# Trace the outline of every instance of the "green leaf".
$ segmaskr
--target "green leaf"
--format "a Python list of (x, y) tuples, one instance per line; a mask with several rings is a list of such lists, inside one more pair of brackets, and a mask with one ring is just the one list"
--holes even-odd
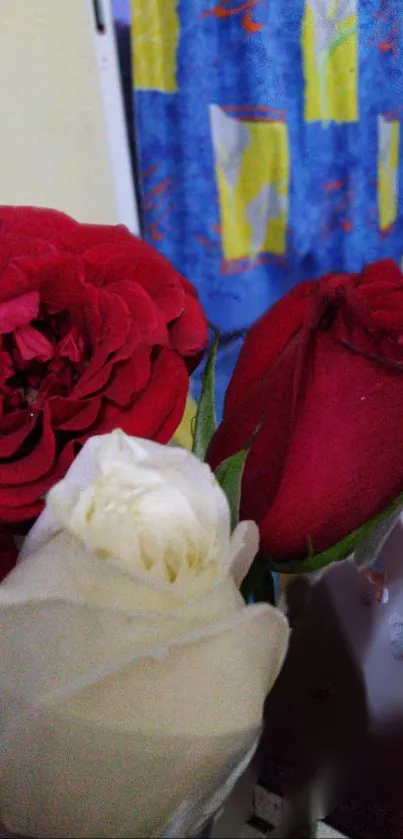
[(219, 339), (219, 331), (215, 327), (211, 327), (214, 332), (214, 339), (210, 348), (202, 379), (202, 385), (200, 398), (195, 419), (192, 452), (204, 462), (210, 441), (213, 436), (216, 429), (215, 402), (215, 363)]
[(401, 510), (399, 507), (395, 512), (375, 526), (366, 537), (365, 536), (356, 549), (354, 555), (354, 564), (359, 568), (364, 568), (373, 564), (376, 560), (380, 551), (400, 518)]
[(229, 503), (231, 514), (231, 522), (232, 530), (234, 530), (239, 520), (239, 512), (243, 474), (246, 460), (253, 443), (259, 433), (265, 418), (261, 418), (256, 428), (249, 438), (245, 447), (236, 453), (220, 463), (215, 472), (215, 477), (226, 495)]
[(281, 573), (292, 574), (302, 574), (317, 571), (333, 562), (341, 561), (359, 549), (366, 557), (366, 561), (369, 562), (369, 547), (373, 552), (375, 557), (377, 546), (376, 533), (384, 540), (385, 536), (385, 527), (380, 527), (390, 519), (390, 528), (393, 528), (393, 520), (397, 518), (398, 513), (403, 504), (403, 492), (398, 497), (392, 505), (376, 517), (351, 533), (343, 540), (319, 554), (313, 555), (308, 554), (306, 559), (299, 561), (279, 562), (269, 559), (270, 568)]
[(238, 523), (242, 479), (246, 458), (249, 452), (249, 448), (241, 450), (234, 455), (223, 461), (217, 468), (215, 472), (215, 477), (226, 495), (229, 503), (231, 515), (231, 526), (233, 531)]

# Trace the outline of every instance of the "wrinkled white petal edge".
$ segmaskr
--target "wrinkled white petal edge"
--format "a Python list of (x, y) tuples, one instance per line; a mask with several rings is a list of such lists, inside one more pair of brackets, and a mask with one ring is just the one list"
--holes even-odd
[[(208, 465), (201, 462), (196, 456), (184, 449), (166, 446), (146, 439), (130, 437), (118, 428), (109, 434), (94, 436), (88, 440), (73, 462), (62, 481), (53, 488), (54, 499), (56, 503), (58, 494), (65, 497), (70, 495), (69, 504), (76, 504), (78, 494), (86, 489), (102, 470), (104, 464), (121, 463), (130, 464), (130, 459), (137, 465), (150, 460), (150, 467), (162, 470), (168, 465), (179, 467), (193, 467), (194, 471), (200, 473), (196, 476), (207, 486), (200, 488), (201, 496), (208, 494), (209, 507), (214, 513), (217, 529), (218, 544), (217, 551), (220, 556), (227, 558), (229, 551), (230, 514), (228, 501), (225, 494), (215, 479)], [(55, 519), (48, 504), (27, 536), (21, 548), (18, 561), (23, 561), (29, 554), (34, 553), (61, 530), (61, 526)]]
[(230, 546), (230, 568), (233, 579), (238, 589), (250, 568), (259, 548), (259, 531), (255, 522), (247, 520), (239, 523), (232, 534)]

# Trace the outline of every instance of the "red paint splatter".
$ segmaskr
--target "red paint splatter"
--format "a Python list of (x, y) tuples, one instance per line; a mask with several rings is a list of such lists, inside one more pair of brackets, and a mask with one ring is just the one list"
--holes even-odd
[(161, 194), (167, 187), (171, 181), (171, 177), (167, 177), (164, 179), (154, 187), (151, 189), (149, 195), (151, 196), (155, 196)]
[(382, 52), (384, 53), (392, 50), (392, 45), (385, 41), (381, 41), (381, 42), (377, 44), (377, 48)]
[[(143, 191), (143, 205), (149, 217), (146, 220), (148, 236), (156, 243), (161, 242), (167, 233), (162, 223), (166, 216), (170, 214), (172, 210), (172, 203), (168, 203), (172, 200), (172, 194), (177, 188), (174, 179), (170, 176), (165, 176), (158, 181), (150, 184)], [(149, 166), (142, 174), (142, 179), (149, 178), (160, 170), (160, 164)]]
[(154, 242), (158, 242), (162, 240), (166, 234), (162, 224), (163, 220), (173, 211), (172, 203), (167, 202), (172, 196), (172, 192), (175, 187), (170, 185), (169, 189), (159, 190), (157, 184), (149, 193), (144, 195), (144, 207), (150, 216), (147, 220), (147, 232)]
[(158, 228), (158, 222), (154, 222), (150, 225), (149, 230), (149, 235), (152, 239), (152, 240), (157, 242), (162, 240), (163, 239), (163, 235), (162, 231)]
[(159, 164), (155, 164), (150, 166), (143, 170), (142, 174), (142, 178), (145, 179), (149, 177), (156, 172), (159, 167)]
[(245, 274), (253, 270), (257, 267), (270, 264), (279, 266), (286, 269), (290, 267), (289, 262), (286, 257), (286, 255), (279, 255), (265, 252), (259, 254), (253, 259), (246, 257), (231, 260), (223, 259), (220, 266), (220, 273), (225, 276), (230, 275)]
[(391, 54), (394, 59), (399, 55), (399, 48), (401, 28), (400, 9), (391, 7), (389, 0), (382, 0), (379, 9), (374, 16), (376, 23), (374, 32), (370, 40), (370, 45), (375, 47), (383, 54)]
[(244, 15), (242, 21), (242, 26), (245, 32), (249, 34), (255, 34), (263, 29), (263, 24), (253, 21), (251, 14), (251, 11), (248, 10)]
[(147, 210), (154, 206), (154, 210), (158, 204), (161, 203), (161, 198), (164, 200), (168, 192), (171, 191), (172, 185), (172, 180), (170, 177), (166, 177), (152, 188), (148, 191), (144, 199), (144, 208)]
[(248, 34), (254, 34), (262, 30), (263, 24), (257, 22), (253, 19), (252, 14), (257, 5), (262, 0), (247, 0), (240, 4), (232, 5), (233, 0), (221, 0), (211, 9), (207, 10), (201, 14), (202, 18), (213, 16), (217, 19), (228, 19), (236, 15), (241, 15), (241, 24), (244, 31)]
[(323, 186), (326, 191), (335, 191), (339, 190), (342, 186), (343, 185), (343, 181), (339, 180), (334, 180), (336, 181), (329, 182), (325, 182), (324, 181)]
[[(337, 180), (330, 182), (323, 182), (322, 186), (325, 192), (333, 193), (334, 198), (331, 202), (328, 213), (323, 213), (324, 222), (320, 232), (322, 240), (325, 241), (334, 233), (341, 229), (346, 233), (351, 233), (353, 229), (353, 225), (350, 218), (350, 212), (354, 197), (354, 190), (349, 178), (342, 180)], [(338, 195), (335, 194), (343, 188), (343, 192)], [(328, 201), (332, 200), (329, 197)]]

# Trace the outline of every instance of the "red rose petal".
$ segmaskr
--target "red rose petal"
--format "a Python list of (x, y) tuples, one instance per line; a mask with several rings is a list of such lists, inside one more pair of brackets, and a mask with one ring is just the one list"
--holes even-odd
[(24, 483), (20, 486), (0, 484), (0, 521), (7, 522), (27, 521), (39, 514), (44, 506), (44, 497), (53, 485), (63, 478), (74, 459), (80, 447), (76, 440), (71, 440), (67, 444), (48, 472), (32, 482)]
[(393, 282), (402, 286), (403, 280), (402, 272), (395, 261), (391, 259), (383, 259), (375, 262), (364, 267), (360, 280), (360, 287), (365, 285), (388, 283)]
[(304, 372), (310, 383), (305, 398), (299, 405), (281, 485), (274, 502), (267, 510), (261, 529), (262, 543), (270, 555), (288, 559), (307, 556), (307, 540), (309, 535), (315, 553), (333, 545), (389, 506), (403, 489), (403, 449), (401, 443), (401, 419), (403, 415), (403, 374), (383, 367), (335, 342), (331, 333), (318, 333)]
[(41, 301), (50, 315), (62, 311), (70, 312), (78, 326), (84, 331), (85, 327), (93, 343), (97, 338), (101, 323), (101, 318), (99, 313), (98, 292), (91, 284), (85, 282), (83, 264), (81, 259), (65, 253), (57, 253), (50, 256), (32, 259), (25, 257), (15, 259), (13, 263), (1, 277), (0, 288), (0, 301), (7, 300), (15, 296), (15, 288), (22, 289), (35, 289), (39, 292)]
[(185, 362), (188, 373), (190, 375), (193, 373), (201, 362), (205, 354), (204, 350), (194, 355), (185, 357)]
[(141, 285), (124, 281), (120, 281), (115, 283), (111, 283), (108, 288), (122, 297), (125, 302), (132, 317), (138, 326), (141, 337), (149, 345), (153, 344), (164, 345), (168, 345), (168, 335), (163, 314), (156, 304)]
[(242, 518), (251, 518), (259, 524), (266, 513), (281, 480), (292, 431), (294, 387), (295, 373), (299, 351), (298, 338), (294, 338), (275, 365), (243, 394), (243, 399), (236, 404), (231, 414), (227, 415), (214, 436), (208, 451), (208, 461), (213, 469), (225, 459), (248, 445), (263, 420), (262, 427), (253, 443), (246, 462), (242, 486)]
[[(105, 247), (88, 251), (84, 256), (86, 263), (93, 266), (91, 277), (99, 286), (106, 287), (118, 279), (142, 286), (163, 312), (167, 323), (180, 315), (184, 308), (185, 294), (181, 276), (167, 260), (144, 241), (134, 237), (129, 246), (117, 248), (114, 254)], [(103, 264), (103, 268), (100, 272), (98, 267)]]
[[(86, 369), (71, 392), (71, 395), (75, 398), (80, 398), (93, 392), (98, 389), (97, 383), (100, 381), (107, 382), (113, 370), (114, 366), (117, 362), (124, 361), (130, 358), (138, 347), (139, 339), (138, 332), (136, 324), (131, 324), (126, 338), (123, 345), (116, 352), (112, 354), (106, 367), (106, 364), (109, 354), (104, 347), (96, 349)], [(104, 368), (106, 372), (102, 372)]]
[(198, 299), (198, 293), (194, 285), (188, 280), (185, 277), (181, 276), (181, 279), (182, 285), (185, 291), (186, 295), (189, 295)]
[(81, 377), (71, 391), (71, 397), (75, 399), (82, 399), (91, 395), (105, 388), (109, 380), (113, 370), (113, 361), (105, 362), (105, 354), (103, 350), (98, 350), (95, 354), (83, 376)]
[(27, 410), (23, 410), (7, 414), (0, 419), (0, 459), (6, 459), (16, 454), (23, 443), (35, 426), (36, 421), (36, 417), (33, 417), (31, 412)]
[(1, 404), (2, 420), (3, 418), (3, 410), (6, 405), (9, 412), (12, 412), (22, 410), (26, 407), (24, 398), (19, 388), (13, 387), (8, 384), (3, 384), (1, 395)]
[(99, 311), (102, 319), (98, 342), (107, 355), (119, 349), (124, 343), (130, 331), (130, 315), (128, 307), (122, 297), (117, 294), (110, 291), (99, 290), (98, 295), (98, 301)]
[(192, 356), (204, 349), (208, 342), (208, 330), (207, 321), (201, 308), (200, 304), (196, 298), (187, 296), (185, 308), (183, 313), (175, 322), (171, 324), (169, 331), (169, 338), (170, 346), (184, 356)]
[(133, 400), (134, 395), (144, 389), (147, 385), (150, 378), (151, 370), (150, 349), (145, 347), (136, 351), (132, 358), (127, 361), (115, 366), (114, 371), (110, 382), (107, 386), (104, 394), (107, 399), (115, 404), (123, 407)]
[(18, 259), (24, 256), (31, 257), (35, 256), (43, 258), (46, 255), (52, 257), (57, 251), (56, 246), (49, 242), (42, 239), (32, 238), (26, 235), (20, 234), (16, 235), (11, 238), (1, 238), (1, 225), (0, 227), (0, 250), (6, 246), (8, 250), (8, 254), (7, 263), (11, 262), (16, 258)]
[(58, 211), (51, 209), (26, 206), (0, 206), (0, 236), (7, 234), (8, 237), (24, 234), (23, 236), (37, 238), (37, 237), (52, 240), (52, 233), (70, 231), (77, 223), (68, 216)]
[(224, 407), (224, 416), (234, 408), (243, 398), (248, 389), (258, 380), (279, 357), (292, 338), (301, 328), (308, 303), (312, 293), (316, 288), (316, 282), (307, 282), (299, 285), (283, 298), (256, 323), (245, 339), (234, 373), (226, 393)]
[(83, 302), (83, 286), (79, 278), (79, 270), (80, 260), (71, 255), (55, 251), (48, 255), (42, 251), (41, 255), (31, 254), (14, 257), (2, 274), (0, 286), (0, 302), (14, 300), (17, 289), (20, 294), (39, 292), (42, 300), (48, 296), (48, 302), (54, 301), (56, 310), (65, 309), (69, 299), (74, 301), (78, 289), (81, 293), (78, 302)]
[(17, 507), (16, 505), (20, 498), (15, 487), (11, 487), (9, 493), (9, 497), (13, 500), (13, 504), (0, 505), (0, 522), (4, 524), (14, 524), (30, 521), (38, 517), (44, 507), (44, 501), (39, 500), (23, 506), (20, 502)]
[(29, 325), (17, 328), (14, 332), (14, 339), (22, 359), (26, 362), (35, 359), (42, 362), (50, 360), (54, 354), (54, 348), (50, 341), (40, 331)]
[[(33, 319), (37, 318), (39, 312), (40, 298), (38, 291), (31, 291), (4, 302), (0, 303), (0, 334), (11, 333), (17, 328), (30, 323)], [(18, 287), (14, 289), (14, 294)]]
[(88, 335), (93, 344), (97, 339), (101, 323), (101, 319), (98, 308), (98, 291), (90, 284), (86, 284), (80, 277), (83, 272), (82, 261), (70, 255), (61, 253), (46, 257), (42, 256), (35, 259), (24, 257), (14, 260), (2, 274), (0, 285), (0, 302), (9, 301), (15, 299), (15, 290), (29, 292), (35, 291), (39, 293), (40, 298), (48, 313), (56, 313), (60, 311), (67, 311), (71, 312), (77, 325), (83, 333)]
[(0, 275), (7, 269), (10, 259), (10, 245), (9, 241), (0, 239)]
[(84, 337), (75, 323), (72, 327), (69, 331), (58, 344), (58, 352), (61, 357), (69, 359), (72, 362), (76, 364), (84, 357), (86, 348)]
[(80, 223), (78, 229), (72, 231), (71, 236), (63, 236), (63, 245), (66, 249), (79, 254), (84, 254), (90, 249), (101, 245), (108, 245), (112, 248), (114, 247), (121, 248), (131, 243), (134, 237), (130, 232), (127, 227), (121, 224), (115, 225), (84, 224)]
[(101, 397), (94, 398), (87, 401), (75, 400), (69, 397), (60, 397), (56, 396), (49, 399), (49, 404), (52, 416), (52, 424), (55, 429), (67, 431), (75, 433), (87, 429), (96, 422), (102, 403)]
[[(165, 443), (170, 440), (177, 428), (182, 418), (188, 392), (188, 375), (183, 360), (173, 351), (163, 348), (153, 365), (150, 382), (144, 391), (128, 410), (122, 411), (111, 405), (106, 405), (103, 420), (96, 429), (97, 434), (107, 433), (116, 428), (120, 428), (128, 434), (150, 438)], [(87, 438), (83, 437), (82, 442)]]
[(0, 384), (4, 384), (8, 379), (14, 375), (15, 370), (10, 354), (4, 350), (0, 350)]
[[(37, 283), (33, 283), (30, 277), (25, 274), (22, 268), (14, 262), (7, 265), (3, 270), (1, 274), (0, 291), (0, 303), (13, 302), (16, 296), (16, 290), (18, 290), (18, 295), (23, 296), (34, 293), (38, 293)], [(38, 294), (38, 307), (40, 298)]]
[[(112, 373), (114, 366), (118, 361), (122, 361), (131, 357), (138, 345), (139, 339), (137, 325), (127, 320), (125, 328), (121, 333), (122, 344), (113, 355), (109, 352), (111, 344), (106, 343), (96, 350), (85, 371), (72, 390), (71, 396), (76, 399), (88, 396), (106, 386)], [(113, 356), (107, 361), (110, 355)]]
[(10, 463), (4, 464), (0, 464), (0, 485), (6, 483), (14, 486), (20, 484), (24, 484), (35, 480), (45, 473), (49, 471), (54, 462), (56, 452), (56, 448), (54, 436), (51, 424), (51, 418), (49, 405), (45, 403), (41, 416), (42, 418), (42, 427), (40, 440), (32, 452), (28, 455)]
[(138, 326), (135, 322), (131, 322), (129, 332), (123, 345), (113, 354), (113, 363), (131, 358), (134, 352), (139, 349), (140, 337)]
[(167, 322), (174, 320), (183, 312), (185, 303), (185, 293), (182, 284), (182, 278), (165, 258), (161, 254), (157, 254), (153, 264), (149, 249), (136, 260), (136, 282), (143, 287), (164, 313)]
[(124, 243), (134, 238), (123, 225), (111, 226), (79, 223), (64, 213), (51, 209), (32, 207), (16, 207), (0, 206), (0, 236), (15, 237), (20, 235), (53, 243), (57, 246), (75, 253), (82, 253), (88, 248), (108, 241), (112, 243)]
[[(33, 277), (38, 277), (41, 300), (50, 312), (56, 312), (66, 310), (80, 313), (81, 309), (91, 301), (91, 291), (85, 284), (81, 260), (70, 255), (58, 252), (52, 258), (47, 257), (40, 261), (36, 260), (30, 265)], [(18, 261), (19, 266), (28, 272), (27, 257)]]

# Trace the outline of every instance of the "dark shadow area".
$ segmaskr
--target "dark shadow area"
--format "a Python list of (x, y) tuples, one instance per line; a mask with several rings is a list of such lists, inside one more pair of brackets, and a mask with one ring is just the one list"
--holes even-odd
[(348, 608), (349, 591), (362, 583), (353, 565), (343, 564), (327, 575), (312, 588), (305, 578), (296, 579), (290, 586), (288, 594), (289, 619), (293, 630), (287, 660), (279, 678), (265, 705), (265, 731), (259, 749), (260, 779), (263, 786), (285, 798), (284, 819), (278, 835), (283, 837), (295, 835), (296, 826), (325, 818), (346, 795), (351, 781), (351, 772), (363, 747), (369, 726), (365, 684), (359, 665), (360, 657), (371, 637), (371, 621), (364, 621), (359, 633), (359, 650), (352, 648), (340, 622), (340, 615), (330, 591), (331, 581), (340, 589), (343, 608)]
[(306, 579), (296, 579), (288, 589), (289, 617), (293, 630), (289, 652), (284, 668), (265, 706), (265, 729), (258, 755), (261, 784), (270, 791), (286, 797), (285, 819), (277, 836), (295, 836), (295, 824), (309, 824), (320, 817), (345, 835), (359, 839), (403, 836), (403, 794), (401, 768), (403, 749), (403, 526), (398, 524), (381, 552), (378, 566), (385, 569), (388, 596), (384, 604), (376, 602), (376, 588), (348, 562), (330, 569), (318, 584), (311, 587)]
[(392, 721), (380, 729), (370, 734), (351, 767), (349, 784), (340, 806), (333, 812), (328, 820), (334, 827), (349, 836), (364, 839), (395, 838), (403, 835), (403, 791), (402, 787), (403, 719), (399, 718)]

